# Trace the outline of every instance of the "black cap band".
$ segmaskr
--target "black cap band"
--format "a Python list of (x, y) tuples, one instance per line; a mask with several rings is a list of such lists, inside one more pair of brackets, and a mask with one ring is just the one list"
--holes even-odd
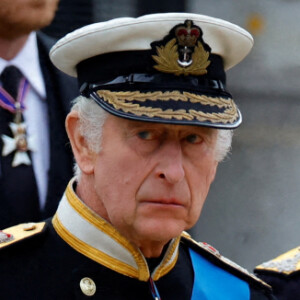
[[(147, 74), (150, 76), (157, 75), (164, 75), (166, 79), (177, 77), (176, 81), (177, 83), (181, 82), (185, 84), (189, 76), (183, 75), (178, 76), (163, 74), (155, 70), (153, 67), (155, 63), (151, 55), (153, 50), (148, 50), (146, 51), (129, 51), (109, 53), (89, 58), (81, 62), (77, 66), (78, 81), (80, 87), (85, 83), (98, 83), (112, 81), (120, 76), (128, 76), (131, 74)], [(211, 54), (209, 58), (211, 62), (207, 70), (207, 74), (200, 76), (190, 76), (190, 78), (199, 78), (200, 81), (207, 80), (216, 80), (221, 82), (224, 87), (226, 84), (226, 76), (224, 71), (222, 58), (217, 55)]]

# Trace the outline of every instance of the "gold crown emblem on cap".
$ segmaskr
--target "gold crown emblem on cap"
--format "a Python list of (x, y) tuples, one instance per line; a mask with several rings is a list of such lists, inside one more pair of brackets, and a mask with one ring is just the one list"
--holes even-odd
[(200, 28), (193, 25), (192, 20), (187, 20), (184, 24), (174, 27), (173, 39), (170, 33), (171, 39), (164, 45), (160, 46), (156, 46), (157, 55), (153, 55), (152, 57), (157, 64), (153, 67), (158, 71), (166, 73), (172, 73), (176, 75), (191, 75), (200, 76), (207, 73), (207, 68), (210, 63), (209, 59), (210, 52), (205, 50), (201, 37), (202, 33)]
[(201, 33), (199, 28), (192, 26), (192, 23), (189, 19), (186, 23), (186, 26), (178, 26), (175, 30), (175, 34), (177, 38), (178, 43), (182, 46), (187, 47), (194, 47), (196, 44), (197, 40), (199, 37)]

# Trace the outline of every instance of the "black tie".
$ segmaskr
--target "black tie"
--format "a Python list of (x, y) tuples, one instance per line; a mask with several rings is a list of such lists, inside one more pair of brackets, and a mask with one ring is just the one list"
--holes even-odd
[[(0, 229), (23, 222), (37, 221), (39, 218), (39, 204), (37, 187), (34, 173), (32, 165), (21, 164), (14, 167), (12, 165), (17, 150), (5, 156), (2, 153), (4, 142), (2, 136), (4, 135), (13, 138), (14, 136), (9, 124), (12, 122), (16, 122), (16, 114), (0, 106)], [(23, 77), (22, 73), (15, 66), (10, 66), (5, 68), (0, 77), (2, 88), (13, 98), (17, 100), (20, 81)], [(30, 150), (26, 152), (30, 157)], [(22, 115), (20, 120), (22, 121)]]

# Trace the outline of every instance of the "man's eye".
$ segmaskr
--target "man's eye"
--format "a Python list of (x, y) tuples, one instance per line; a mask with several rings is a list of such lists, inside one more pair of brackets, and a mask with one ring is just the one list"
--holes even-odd
[(154, 135), (152, 132), (148, 131), (140, 131), (142, 132), (138, 132), (139, 139), (140, 138), (144, 140), (149, 140), (153, 139)]
[(202, 142), (202, 138), (199, 135), (195, 134), (191, 134), (187, 136), (186, 139), (187, 142), (193, 144), (198, 144)]

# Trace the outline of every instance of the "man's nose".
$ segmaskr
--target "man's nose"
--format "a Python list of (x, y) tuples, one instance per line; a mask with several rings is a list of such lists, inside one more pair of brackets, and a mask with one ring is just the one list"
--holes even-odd
[(175, 184), (183, 180), (185, 173), (183, 166), (183, 155), (181, 147), (180, 142), (172, 141), (173, 142), (168, 142), (164, 144), (160, 150), (159, 157), (159, 164), (157, 165), (156, 172), (157, 177), (161, 178), (171, 184)]

